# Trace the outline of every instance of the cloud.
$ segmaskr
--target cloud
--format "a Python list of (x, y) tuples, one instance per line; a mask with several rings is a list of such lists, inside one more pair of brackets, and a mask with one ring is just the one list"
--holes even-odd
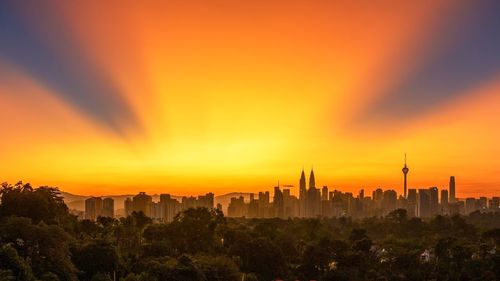
[(462, 7), (441, 26), (436, 27), (429, 39), (425, 42), (426, 46), (418, 56), (417, 63), (411, 67), (405, 75), (391, 87), (378, 94), (379, 97), (355, 118), (354, 123), (359, 124), (383, 123), (387, 127), (416, 118), (433, 110), (438, 110), (443, 105), (471, 89), (478, 87), (483, 83), (495, 78), (500, 72), (500, 36), (498, 36), (500, 28), (500, 2), (496, 1), (471, 2), (471, 6)]
[(0, 37), (3, 41), (0, 45), (0, 58), (36, 79), (52, 90), (54, 94), (68, 103), (90, 119), (104, 126), (118, 134), (123, 134), (128, 130), (140, 131), (140, 125), (137, 117), (114, 83), (107, 76), (87, 55), (77, 43), (74, 35), (66, 27), (64, 22), (58, 16), (56, 11), (49, 4), (35, 1), (31, 2), (3, 1), (0, 4)]

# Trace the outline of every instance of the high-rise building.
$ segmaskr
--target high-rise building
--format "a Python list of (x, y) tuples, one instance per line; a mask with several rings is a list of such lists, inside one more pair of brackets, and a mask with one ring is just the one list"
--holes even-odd
[(408, 193), (407, 202), (406, 208), (408, 216), (412, 217), (417, 216), (417, 190), (415, 189), (408, 189)]
[(485, 211), (487, 208), (487, 198), (485, 197), (480, 197), (478, 201), (479, 207), (479, 208), (481, 211)]
[(298, 204), (298, 199), (294, 196), (291, 195), (291, 193), (290, 189), (283, 189), (283, 200), (284, 218), (290, 218), (297, 217), (299, 216), (298, 209), (299, 211)]
[(148, 195), (144, 192), (140, 192), (138, 195), (134, 196), (132, 201), (133, 203), (133, 211), (138, 212), (143, 212), (145, 216), (151, 217), (151, 209), (152, 197)]
[(99, 197), (92, 197), (85, 200), (85, 219), (91, 220), (94, 221), (100, 216), (101, 216), (103, 206), (102, 199)]
[(192, 208), (196, 208), (197, 206), (197, 201), (196, 197), (192, 196), (186, 197), (188, 196), (183, 196), (181, 200), (182, 210), (186, 210)]
[(477, 210), (478, 208), (477, 209), (476, 199), (474, 198), (466, 198), (465, 201), (465, 214), (467, 215)]
[(114, 201), (113, 199), (108, 197), (108, 198), (103, 199), (103, 203), (102, 214), (103, 217), (108, 217), (113, 218), (114, 216)]
[(273, 204), (274, 212), (274, 216), (280, 218), (284, 217), (284, 209), (283, 194), (281, 191), (279, 186), (276, 186), (274, 189)]
[(450, 213), (449, 212), (449, 197), (448, 190), (444, 189), (442, 189), (441, 192), (441, 201), (440, 199), (441, 207), (441, 213), (446, 214)]
[(491, 211), (496, 212), (500, 211), (500, 197), (493, 197), (489, 200), (488, 209)]
[(309, 189), (307, 190), (306, 197), (306, 216), (309, 217), (316, 217), (321, 215), (321, 197), (320, 190), (316, 188), (315, 178), (313, 169), (311, 171), (309, 181)]
[(127, 217), (131, 215), (133, 211), (133, 202), (131, 198), (126, 198), (124, 202), (124, 205), (125, 217)]
[(152, 202), (150, 206), (151, 206), (150, 216), (153, 221), (163, 222), (164, 221), (165, 209), (164, 211), (165, 207), (161, 202)]
[(418, 191), (417, 212), (418, 217), (424, 218), (432, 216), (431, 215), (431, 209), (430, 204), (431, 206), (431, 201), (430, 190), (428, 189), (419, 189)]
[(270, 201), (270, 195), (268, 191), (264, 192), (259, 192), (258, 198), (259, 202), (259, 217), (262, 218), (268, 218), (270, 215), (269, 211)]
[(323, 201), (327, 201), (328, 199), (328, 188), (327, 186), (323, 186), (322, 190), (321, 195)]
[(309, 189), (314, 188), (316, 188), (315, 177), (313, 169), (311, 169), (311, 171), (309, 179)]
[(409, 168), (407, 167), (406, 158), (406, 152), (405, 154), (405, 159), (404, 168), (403, 166), (402, 170), (404, 177), (404, 198), (407, 198), (407, 175), (409, 171)]
[(375, 211), (374, 215), (381, 216), (383, 211), (383, 204), (382, 206), (383, 200), (383, 191), (381, 188), (377, 188), (376, 190), (372, 192), (372, 196), (374, 205)]
[(430, 189), (429, 187), (430, 205), (430, 215), (433, 216), (439, 213), (439, 209), (438, 188), (436, 187), (431, 187)]
[(228, 216), (231, 217), (242, 217), (246, 216), (247, 212), (246, 205), (245, 205), (243, 196), (238, 197), (240, 198), (231, 198), (228, 207)]
[(440, 203), (443, 205), (448, 205), (449, 201), (449, 197), (448, 190), (444, 189), (442, 190), (441, 191), (441, 198)]
[(392, 211), (396, 209), (397, 195), (396, 191), (392, 190), (387, 190), (383, 192), (382, 207), (384, 215), (386, 215)]
[(206, 208), (210, 210), (213, 209), (214, 205), (214, 194), (210, 192), (210, 193), (205, 194), (204, 196), (198, 196), (198, 199), (196, 203), (196, 207)]
[(455, 177), (453, 176), (450, 177), (449, 186), (449, 202), (452, 203), (456, 202), (455, 187)]
[(160, 194), (160, 202), (159, 202), (163, 209), (162, 208), (163, 214), (163, 221), (166, 222), (172, 222), (174, 218), (181, 210), (182, 209), (181, 204), (178, 200), (172, 198), (170, 194)]
[(304, 171), (302, 168), (302, 170), (299, 183), (299, 216), (301, 217), (305, 217), (307, 208), (306, 206), (307, 204), (307, 202), (306, 195), (307, 197), (306, 180)]

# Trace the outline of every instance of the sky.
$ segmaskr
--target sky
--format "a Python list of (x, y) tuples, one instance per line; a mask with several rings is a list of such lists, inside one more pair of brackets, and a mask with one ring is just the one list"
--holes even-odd
[(458, 197), (500, 196), (500, 1), (295, 1), (291, 0), (137, 1), (7, 1), (0, 3), (0, 180), (14, 183), (20, 180), (37, 185), (51, 185), (71, 193), (94, 195), (146, 192), (188, 195), (269, 190), (278, 183), (293, 185), (292, 193), (297, 193), (300, 172), (314, 169), (318, 185), (354, 193), (363, 187), (367, 193), (378, 187), (402, 192), (404, 153), (409, 167), (408, 182), (410, 188), (447, 187), (450, 175), (456, 176)]

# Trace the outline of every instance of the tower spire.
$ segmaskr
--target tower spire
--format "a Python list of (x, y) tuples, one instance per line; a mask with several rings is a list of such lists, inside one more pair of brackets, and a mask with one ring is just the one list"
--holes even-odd
[(312, 167), (309, 179), (309, 189), (314, 188), (316, 188), (315, 179), (314, 171)]
[(407, 198), (407, 175), (409, 171), (409, 168), (407, 167), (407, 163), (406, 159), (407, 157), (405, 152), (405, 157), (404, 166), (402, 170), (402, 171), (404, 175), (404, 198)]

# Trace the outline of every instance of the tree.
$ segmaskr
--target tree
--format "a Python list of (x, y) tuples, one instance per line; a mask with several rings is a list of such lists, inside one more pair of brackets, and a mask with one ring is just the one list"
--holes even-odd
[(70, 259), (70, 253), (68, 244), (71, 238), (63, 229), (55, 225), (47, 225), (43, 223), (33, 224), (29, 218), (9, 217), (0, 223), (0, 236), (3, 243), (10, 243), (22, 258), (30, 261), (33, 272), (36, 277), (41, 278), (44, 274), (53, 273), (63, 280), (76, 280), (76, 270)]
[(16, 249), (10, 244), (5, 244), (0, 247), (0, 266), (4, 274), (0, 274), (0, 280), (11, 280), (30, 281), (35, 280), (32, 270), (28, 263), (21, 257), (19, 255)]
[(111, 243), (101, 240), (93, 241), (80, 246), (74, 247), (72, 250), (72, 257), (74, 263), (81, 273), (79, 274), (82, 280), (91, 280), (96, 275), (100, 273), (103, 275), (111, 275), (116, 268), (118, 261), (118, 256), (114, 247)]
[(17, 216), (30, 218), (36, 223), (43, 221), (48, 224), (53, 224), (57, 223), (61, 224), (67, 219), (69, 215), (67, 206), (64, 203), (62, 196), (57, 188), (43, 186), (36, 189), (33, 189), (29, 183), (25, 184), (19, 182), (13, 186), (6, 183), (3, 183), (0, 189), (1, 200), (0, 209), (0, 217), (11, 216)]
[(400, 224), (406, 220), (407, 218), (407, 211), (404, 209), (399, 208), (390, 212), (386, 217), (387, 220)]
[(216, 242), (215, 230), (220, 220), (216, 213), (205, 208), (192, 208), (180, 213), (175, 217), (173, 222), (169, 224), (168, 229), (171, 241), (172, 241), (171, 245), (177, 248), (180, 253), (187, 253), (192, 254), (200, 252), (206, 252), (221, 244)]
[(201, 271), (204, 274), (206, 281), (237, 281), (241, 280), (241, 273), (236, 265), (230, 258), (222, 256), (199, 256), (194, 259), (194, 263)]
[(286, 264), (281, 251), (270, 239), (261, 237), (261, 238), (250, 239), (249, 241), (243, 241), (240, 243), (233, 245), (229, 252), (230, 255), (240, 256), (241, 261), (241, 268), (243, 272), (252, 272), (256, 274), (260, 280), (271, 280), (286, 274)]

